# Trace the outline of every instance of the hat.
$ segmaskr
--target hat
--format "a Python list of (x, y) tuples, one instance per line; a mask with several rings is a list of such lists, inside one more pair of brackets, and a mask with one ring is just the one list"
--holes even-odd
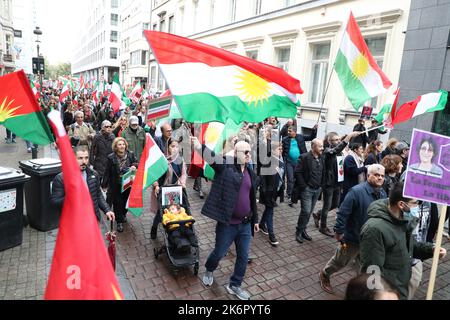
[(406, 149), (410, 149), (409, 145), (407, 143), (403, 142), (399, 142), (396, 147), (396, 149), (400, 152)]
[(135, 124), (139, 124), (139, 121), (137, 116), (131, 116), (129, 119), (129, 124), (131, 125)]
[(107, 120), (105, 120), (101, 123), (101, 127), (102, 129), (106, 126), (111, 126), (111, 122)]

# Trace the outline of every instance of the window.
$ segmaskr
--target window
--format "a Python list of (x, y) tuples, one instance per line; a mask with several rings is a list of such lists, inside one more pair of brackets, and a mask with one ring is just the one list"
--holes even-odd
[(116, 48), (111, 47), (110, 50), (110, 59), (117, 59), (118, 55), (118, 49)]
[(246, 51), (246, 55), (249, 59), (250, 58), (254, 60), (257, 60), (258, 58), (258, 50), (248, 50), (250, 51)]
[(138, 50), (139, 51), (134, 51), (130, 53), (130, 64), (131, 66), (135, 66), (140, 64), (140, 51)]
[(314, 44), (312, 47), (311, 72), (311, 87), (309, 101), (313, 103), (321, 103), (324, 96), (325, 84), (326, 86), (328, 68), (330, 52), (330, 43), (322, 43), (318, 44)]
[(115, 43), (118, 42), (118, 32), (116, 31), (111, 31), (110, 37), (110, 41)]
[(254, 8), (253, 13), (256, 15), (262, 14), (261, 13), (262, 0), (254, 0)]
[(194, 32), (196, 32), (198, 28), (198, 20), (199, 22), (198, 15), (198, 11), (199, 7), (198, 0), (194, 0), (193, 5), (194, 6), (193, 11), (193, 20), (194, 24), (193, 29), (194, 27)]
[(154, 88), (157, 86), (155, 86), (156, 84), (156, 66), (152, 66), (151, 69), (151, 79), (150, 86)]
[(290, 6), (294, 4), (295, 4), (295, 0), (283, 0), (283, 6), (286, 7)]
[(6, 43), (6, 54), (9, 54), (7, 55), (11, 54), (11, 37), (10, 35), (6, 35), (5, 37)]
[(143, 50), (142, 52), (141, 50), (141, 65), (146, 65), (147, 63), (147, 59), (148, 61), (147, 57), (148, 51)]
[(118, 0), (111, 0), (111, 8), (118, 8)]
[(165, 20), (160, 20), (160, 24), (159, 31), (161, 31), (165, 32), (166, 28), (166, 24)]
[(175, 21), (174, 16), (170, 16), (168, 20), (168, 33), (174, 33), (175, 29)]
[[(364, 38), (367, 45), (374, 59), (377, 63), (380, 68), (382, 69), (383, 67), (384, 55), (386, 43), (386, 35), (376, 35), (378, 36), (374, 36), (366, 37)], [(378, 101), (378, 97), (375, 97), (371, 99), (371, 106), (375, 109), (377, 106)]]
[(164, 87), (164, 80), (163, 75), (160, 69), (159, 68), (158, 77), (158, 89), (159, 91), (163, 91)]
[(291, 48), (289, 47), (285, 47), (283, 48), (276, 48), (276, 66), (280, 68), (281, 68), (287, 72), (288, 72), (289, 68), (290, 56)]
[(118, 15), (116, 14), (111, 14), (111, 25), (113, 26), (117, 26), (118, 24)]
[(234, 22), (236, 19), (236, 0), (230, 0), (230, 22)]

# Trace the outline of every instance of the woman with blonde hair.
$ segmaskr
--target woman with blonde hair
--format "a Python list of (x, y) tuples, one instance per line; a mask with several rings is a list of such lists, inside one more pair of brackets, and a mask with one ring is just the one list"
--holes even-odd
[(112, 205), (116, 216), (117, 226), (117, 232), (123, 232), (123, 223), (126, 222), (126, 216), (127, 212), (126, 205), (131, 189), (129, 188), (123, 192), (121, 191), (122, 176), (129, 171), (136, 171), (138, 164), (137, 160), (133, 152), (129, 151), (127, 142), (123, 137), (118, 137), (113, 140), (112, 147), (113, 153), (109, 154), (107, 163), (102, 183), (102, 187), (105, 191), (107, 187), (107, 200), (108, 204)]

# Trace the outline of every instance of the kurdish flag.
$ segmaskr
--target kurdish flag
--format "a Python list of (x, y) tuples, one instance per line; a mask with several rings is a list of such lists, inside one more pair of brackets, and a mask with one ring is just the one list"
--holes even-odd
[(356, 110), (367, 101), (376, 96), (386, 91), (392, 84), (377, 64), (370, 52), (364, 39), (361, 34), (359, 27), (352, 13), (350, 15), (336, 59), (334, 66), (347, 97)]
[(23, 70), (22, 70), (0, 77), (0, 123), (21, 138), (39, 145), (47, 145), (54, 141), (51, 131), (31, 88), (28, 80)]
[(244, 121), (259, 122), (270, 116), (276, 116), (286, 118), (292, 118), (296, 116), (297, 108), (300, 104), (297, 94), (303, 93), (299, 80), (292, 77), (283, 70), (206, 44), (178, 36), (162, 32), (146, 30), (145, 35), (156, 58), (179, 108), (187, 122), (200, 123), (216, 121), (224, 123), (229, 117), (239, 124)]
[(399, 107), (393, 118), (392, 123), (394, 125), (411, 119), (422, 114), (430, 112), (439, 111), (445, 109), (448, 97), (448, 91), (440, 90), (436, 93), (430, 93), (417, 97), (415, 100), (407, 102)]
[(168, 168), (168, 164), (167, 160), (153, 139), (150, 134), (146, 133), (146, 142), (136, 174), (136, 176), (132, 185), (130, 194), (126, 208), (136, 216), (141, 216), (143, 205), (143, 192), (149, 187), (166, 172)]

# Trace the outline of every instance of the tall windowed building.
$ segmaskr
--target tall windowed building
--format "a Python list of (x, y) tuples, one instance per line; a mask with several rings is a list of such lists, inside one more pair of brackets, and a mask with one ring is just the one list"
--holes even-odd
[[(301, 96), (301, 107), (298, 112), (301, 124), (306, 130), (314, 125), (319, 118), (325, 125), (320, 125), (319, 137), (325, 130), (344, 133), (354, 126), (359, 115), (347, 99), (333, 67), (350, 12), (352, 11), (359, 25), (364, 38), (375, 59), (393, 84), (389, 90), (370, 102), (376, 115), (386, 99), (397, 87), (398, 82), (410, 6), (410, 0), (391, 1), (387, 0), (377, 1), (375, 6), (372, 0), (355, 0), (345, 1), (323, 0), (318, 1), (296, 0), (152, 0), (151, 29), (178, 34), (216, 46), (283, 69), (300, 81), (304, 92)], [(149, 70), (150, 86), (156, 90), (163, 91), (166, 87), (163, 77), (160, 73), (154, 56), (150, 53), (150, 66)]]
[(93, 0), (86, 2), (87, 9), (83, 11), (86, 13), (78, 25), (80, 26), (79, 34), (79, 38), (75, 40), (77, 44), (75, 54), (72, 60), (72, 74), (77, 75), (86, 75), (90, 79), (106, 80), (111, 83), (114, 73), (119, 73), (120, 69), (120, 16), (119, 12), (120, 0)]
[(0, 76), (15, 71), (15, 58), (13, 46), (14, 44), (14, 32), (12, 14), (12, 0), (2, 0), (0, 7), (0, 71)]

